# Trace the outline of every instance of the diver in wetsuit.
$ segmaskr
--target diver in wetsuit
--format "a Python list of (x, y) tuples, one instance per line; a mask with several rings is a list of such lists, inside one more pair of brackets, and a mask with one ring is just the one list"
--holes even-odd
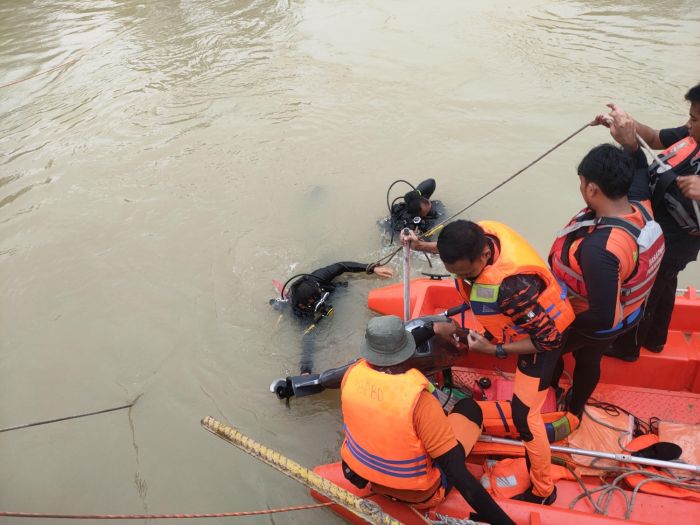
[[(435, 200), (430, 200), (436, 189), (436, 181), (432, 177), (423, 181), (417, 186), (403, 196), (396, 199), (389, 206), (390, 213), (389, 226), (392, 236), (392, 243), (394, 234), (406, 228), (422, 233), (428, 232), (445, 214), (445, 208), (441, 201)], [(396, 181), (390, 188), (397, 182), (407, 182), (405, 181)]]
[(306, 374), (311, 373), (313, 366), (313, 353), (318, 324), (325, 318), (330, 317), (334, 311), (332, 306), (329, 302), (329, 298), (338, 287), (347, 285), (347, 283), (332, 282), (338, 277), (345, 273), (361, 273), (374, 274), (383, 278), (389, 278), (393, 276), (393, 271), (389, 267), (363, 263), (344, 261), (320, 268), (308, 274), (301, 274), (290, 279), (282, 290), (284, 298), (276, 300), (271, 300), (271, 304), (283, 305), (287, 304), (304, 329), (302, 340), (302, 354), (300, 362), (300, 374)]

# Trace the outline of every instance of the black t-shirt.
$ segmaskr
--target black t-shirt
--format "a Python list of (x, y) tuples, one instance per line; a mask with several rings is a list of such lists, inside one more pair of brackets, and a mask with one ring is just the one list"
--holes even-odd
[(671, 146), (689, 135), (689, 129), (685, 126), (681, 126), (676, 128), (668, 128), (660, 130), (659, 135), (660, 141), (663, 147), (667, 148)]
[[(665, 206), (652, 202), (655, 220), (660, 224), (665, 237), (666, 251), (664, 258), (664, 266), (676, 272), (682, 271), (688, 263), (696, 260), (700, 249), (700, 236), (693, 236), (686, 233), (669, 213)], [(651, 199), (651, 193), (649, 185), (649, 179), (648, 162), (640, 147), (636, 154), (637, 166), (634, 179), (628, 195), (629, 199), (641, 201)], [(667, 148), (689, 135), (687, 127), (682, 126), (674, 128), (668, 128), (660, 130), (659, 135), (663, 147)]]

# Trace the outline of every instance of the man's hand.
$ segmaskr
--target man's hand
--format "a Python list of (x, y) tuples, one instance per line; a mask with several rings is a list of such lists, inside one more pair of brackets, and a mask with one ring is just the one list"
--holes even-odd
[(466, 350), (467, 346), (459, 340), (457, 333), (458, 327), (454, 321), (450, 320), (446, 322), (433, 322), (433, 329), (434, 333), (450, 343), (458, 349), (462, 350)]
[(599, 114), (590, 122), (590, 126), (595, 126), (602, 125), (609, 128), (611, 123), (612, 123), (612, 120), (608, 115), (604, 114)]
[(438, 253), (436, 242), (426, 241), (421, 241), (413, 230), (408, 230), (407, 234), (402, 231), (400, 238), (402, 246), (407, 246), (416, 251), (421, 251), (431, 253)]
[(373, 273), (382, 278), (390, 278), (394, 276), (394, 274), (393, 269), (387, 266), (377, 266), (373, 268)]
[(420, 241), (416, 235), (415, 231), (408, 229), (407, 233), (401, 232), (400, 237), (400, 241), (403, 246), (410, 246), (415, 248)]
[(688, 198), (693, 200), (700, 201), (700, 176), (696, 175), (689, 175), (687, 176), (681, 176), (677, 177), (677, 183), (681, 190), (684, 196)]
[(490, 343), (486, 338), (474, 330), (470, 330), (468, 337), (469, 349), (474, 351), (491, 355), (495, 355), (495, 346)]
[(639, 146), (637, 139), (636, 121), (625, 111), (613, 103), (607, 104), (611, 111), (609, 114), (605, 116), (608, 122), (607, 126), (610, 130), (610, 133), (614, 140), (629, 151), (636, 151)]

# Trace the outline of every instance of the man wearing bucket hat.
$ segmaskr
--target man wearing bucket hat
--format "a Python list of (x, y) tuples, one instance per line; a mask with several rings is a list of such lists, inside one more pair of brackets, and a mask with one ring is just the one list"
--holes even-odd
[(341, 450), (345, 477), (360, 489), (371, 483), (371, 491), (408, 503), (417, 508), (432, 508), (443, 499), (449, 487), (454, 486), (477, 513), (479, 518), (493, 524), (514, 524), (466, 468), (466, 456), (480, 435), (482, 419), (481, 410), (471, 398), (458, 401), (449, 417), (445, 415), (439, 402), (431, 393), (434, 389), (426, 377), (414, 368), (408, 369), (404, 362), (415, 353), (415, 339), (397, 316), (383, 316), (369, 320), (361, 352), (362, 358), (346, 372), (341, 387), (341, 399), (345, 437)]

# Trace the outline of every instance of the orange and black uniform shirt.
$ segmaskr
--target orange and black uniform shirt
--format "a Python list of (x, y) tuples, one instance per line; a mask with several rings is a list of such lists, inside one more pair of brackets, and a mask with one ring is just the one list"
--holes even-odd
[[(638, 247), (635, 239), (621, 228), (598, 228), (591, 232), (582, 228), (579, 235), (586, 235), (576, 249), (574, 256), (580, 266), (587, 294), (587, 301), (576, 298), (569, 299), (576, 314), (576, 318), (572, 326), (584, 334), (597, 338), (612, 338), (638, 322), (641, 318), (641, 309), (631, 313), (623, 321), (620, 300), (620, 287), (636, 270)], [(631, 206), (633, 211), (620, 217), (642, 228), (644, 224), (644, 219), (640, 211)], [(650, 212), (649, 201), (641, 203)]]
[[(501, 312), (512, 320), (514, 324), (525, 331), (530, 337), (538, 351), (544, 351), (555, 350), (561, 346), (563, 337), (552, 320), (538, 302), (539, 295), (546, 287), (545, 282), (535, 274), (517, 274), (506, 278), (501, 282), (497, 303)], [(493, 260), (498, 253), (497, 241), (488, 235), (487, 239), (492, 249), (492, 257), (487, 264), (493, 264)]]

